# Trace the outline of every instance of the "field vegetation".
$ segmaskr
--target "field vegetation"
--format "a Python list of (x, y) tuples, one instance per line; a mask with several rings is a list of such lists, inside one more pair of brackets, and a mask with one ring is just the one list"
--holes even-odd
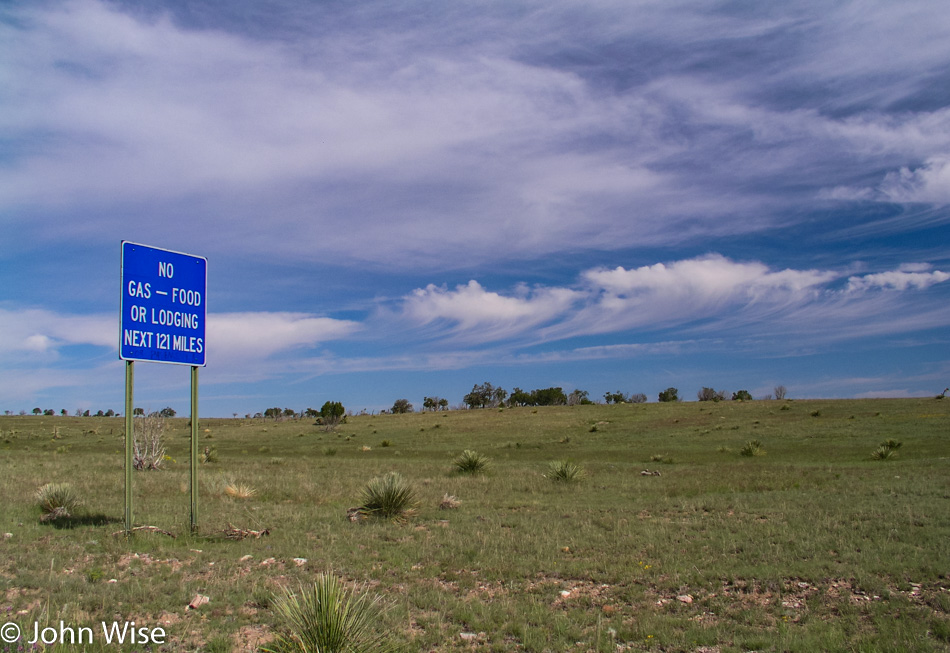
[[(400, 651), (449, 651), (946, 651), (950, 645), (950, 402), (933, 399), (679, 402), (497, 408), (349, 417), (332, 430), (306, 419), (207, 419), (200, 422), (199, 531), (189, 533), (189, 427), (187, 418), (165, 418), (163, 465), (134, 473), (135, 523), (153, 528), (123, 534), (124, 420), (116, 417), (0, 416), (0, 623), (88, 626), (118, 620), (167, 629), (167, 643), (144, 650), (224, 652), (281, 648), (288, 635), (281, 618), (315, 586), (338, 578), (347, 601), (378, 607), (370, 627)], [(405, 499), (405, 511), (389, 514), (372, 501), (388, 492)], [(569, 482), (551, 482), (555, 466), (569, 463), (580, 472)], [(474, 473), (460, 473), (457, 460), (474, 457), (492, 462)], [(84, 650), (111, 650), (100, 640)], [(48, 650), (80, 651), (68, 645)]]

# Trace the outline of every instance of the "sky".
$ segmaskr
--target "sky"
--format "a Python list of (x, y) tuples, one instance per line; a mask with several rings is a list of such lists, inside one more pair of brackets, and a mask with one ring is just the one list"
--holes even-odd
[[(943, 0), (720, 2), (667, 0), (322, 2), (293, 0), (6, 0), (0, 8), (0, 410), (123, 410), (126, 364), (119, 357), (120, 242), (126, 240), (207, 258), (207, 366), (200, 369), (200, 415), (252, 414), (276, 405), (301, 410), (339, 400), (351, 411), (384, 409), (405, 397), (419, 409), (425, 396), (445, 397), (454, 407), (475, 384), (588, 391), (593, 400), (615, 391), (656, 396), (670, 386), (688, 401), (703, 387), (764, 397), (782, 384), (791, 398), (932, 397), (950, 383), (950, 15)], [(135, 405), (189, 411), (189, 367), (140, 362), (135, 367)]]

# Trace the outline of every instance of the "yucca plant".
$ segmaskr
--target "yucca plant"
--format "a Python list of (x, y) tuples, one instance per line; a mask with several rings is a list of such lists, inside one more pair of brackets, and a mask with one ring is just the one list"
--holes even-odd
[(72, 486), (68, 483), (49, 483), (37, 489), (35, 499), (42, 513), (40, 520), (45, 522), (63, 518), (69, 518), (82, 505), (82, 501)]
[(297, 592), (285, 588), (282, 593), (275, 595), (272, 604), (280, 622), (275, 640), (263, 650), (273, 653), (381, 653), (395, 650), (383, 631), (378, 630), (378, 621), (384, 610), (379, 596), (371, 596), (348, 590), (336, 576), (329, 574), (320, 574), (314, 583), (306, 587), (301, 586)]
[(484, 455), (472, 450), (464, 450), (460, 455), (455, 458), (453, 465), (457, 473), (476, 475), (487, 471), (490, 459)]
[(740, 455), (748, 457), (759, 456), (765, 455), (766, 452), (762, 444), (759, 440), (751, 440), (744, 445), (739, 451)]
[(872, 453), (872, 458), (876, 460), (887, 460), (893, 457), (896, 457), (896, 451), (902, 446), (902, 442), (897, 441), (893, 439), (888, 439), (880, 444), (878, 449)]
[(569, 483), (578, 481), (585, 476), (584, 470), (576, 464), (570, 461), (564, 460), (549, 462), (548, 471), (544, 477), (554, 482)]
[(362, 503), (359, 509), (361, 513), (367, 516), (384, 518), (399, 522), (404, 521), (414, 514), (418, 503), (414, 487), (397, 472), (391, 472), (385, 476), (372, 479), (362, 490)]

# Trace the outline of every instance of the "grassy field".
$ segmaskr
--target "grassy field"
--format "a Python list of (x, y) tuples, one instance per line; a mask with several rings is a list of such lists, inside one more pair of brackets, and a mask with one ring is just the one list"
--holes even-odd
[[(218, 460), (200, 465), (200, 533), (189, 535), (188, 419), (168, 420), (166, 470), (134, 473), (136, 523), (168, 530), (123, 536), (123, 422), (122, 418), (0, 417), (0, 623), (87, 626), (118, 620), (167, 629), (167, 644), (122, 650), (253, 651), (273, 633), (273, 593), (331, 571), (364, 591), (382, 596), (388, 608), (380, 624), (405, 651), (945, 651), (950, 649), (950, 400), (767, 401), (528, 408), (353, 417), (329, 434), (309, 421), (202, 420), (200, 448), (214, 448)], [(394, 470), (413, 483), (420, 499), (419, 512), (405, 523), (347, 520), (368, 480)], [(48, 482), (70, 482), (86, 504), (70, 518), (42, 524), (33, 492)], [(466, 448), (491, 457), (489, 472), (474, 476), (452, 474), (452, 460)], [(566, 459), (581, 465), (586, 475), (577, 483), (555, 483), (544, 477), (549, 462)], [(873, 460), (871, 454), (888, 438), (903, 444), (891, 460)], [(224, 537), (228, 526), (271, 533), (237, 542)], [(113, 650), (98, 637), (92, 645), (60, 645), (49, 650)], [(761, 441), (763, 455), (739, 455), (750, 440)], [(457, 509), (439, 510), (445, 493), (460, 499)], [(211, 600), (193, 611), (186, 607), (199, 593)], [(254, 491), (249, 497), (231, 496), (241, 484)]]

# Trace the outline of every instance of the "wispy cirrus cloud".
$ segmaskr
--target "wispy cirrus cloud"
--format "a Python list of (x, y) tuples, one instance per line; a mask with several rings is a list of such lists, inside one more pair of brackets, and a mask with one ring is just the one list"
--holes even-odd
[[(913, 330), (914, 326), (904, 313), (893, 313), (902, 300), (897, 296), (874, 294), (883, 289), (898, 291), (922, 290), (950, 279), (950, 275), (923, 264), (908, 264), (897, 270), (848, 276), (846, 288), (839, 287), (847, 275), (843, 271), (774, 269), (761, 262), (739, 262), (717, 254), (634, 268), (595, 268), (583, 272), (573, 287), (535, 288), (518, 287), (510, 295), (487, 290), (474, 280), (453, 290), (430, 286), (403, 297), (398, 315), (413, 324), (435, 328), (441, 337), (461, 343), (514, 339), (522, 345), (591, 335), (676, 329), (684, 332), (709, 331), (726, 328), (756, 334), (761, 328), (806, 334), (810, 329), (825, 332), (832, 324), (839, 333), (843, 325), (863, 320), (877, 329)], [(950, 311), (939, 308), (927, 321), (946, 319)]]
[[(9, 145), (0, 180), (5, 206), (57, 212), (83, 206), (89, 218), (42, 230), (69, 239), (125, 224), (125, 204), (145, 202), (164, 212), (161, 229), (140, 222), (141, 240), (199, 223), (218, 237), (198, 236), (202, 248), (244, 251), (274, 230), (289, 235), (271, 245), (286, 256), (313, 261), (312, 241), (325, 242), (319, 260), (366, 261), (392, 268), (462, 265), (500, 259), (531, 259), (557, 252), (672, 244), (767, 229), (789, 220), (789, 203), (808, 205), (818, 197), (861, 199), (866, 169), (894, 171), (881, 185), (888, 202), (940, 200), (950, 114), (943, 106), (893, 112), (870, 101), (865, 89), (882, 74), (888, 90), (926, 104), (923, 80), (897, 81), (909, 69), (936, 75), (950, 55), (936, 36), (944, 20), (930, 20), (923, 35), (915, 12), (874, 5), (860, 18), (841, 8), (819, 21), (800, 5), (747, 13), (683, 3), (644, 7), (584, 6), (585, 22), (571, 19), (578, 7), (498, 6), (479, 14), (449, 7), (426, 22), (392, 11), (377, 24), (350, 8), (291, 7), (261, 24), (259, 33), (210, 26), (170, 7), (128, 9), (98, 0), (73, 1), (8, 7), (0, 29), (4, 41), (0, 133)], [(882, 14), (932, 45), (867, 68), (868, 53), (880, 53), (875, 17)], [(319, 24), (318, 35), (300, 35), (299, 24)], [(360, 247), (350, 247), (352, 229), (360, 233)], [(36, 221), (17, 224), (23, 230), (43, 227)], [(835, 106), (826, 112), (819, 96)]]

